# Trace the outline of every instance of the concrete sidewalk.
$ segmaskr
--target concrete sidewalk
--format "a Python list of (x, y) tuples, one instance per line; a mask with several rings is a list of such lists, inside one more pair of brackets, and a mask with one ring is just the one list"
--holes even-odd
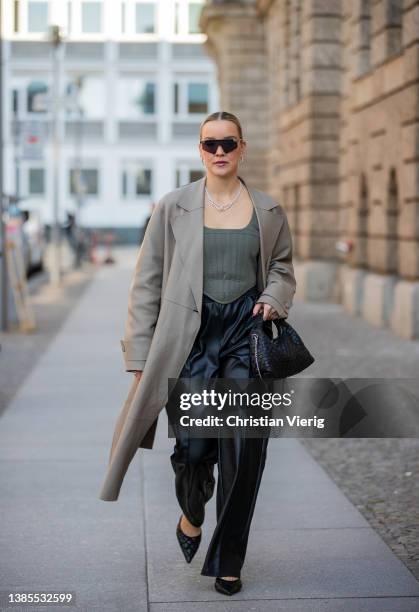
[[(199, 575), (215, 520), (215, 496), (209, 503), (201, 547), (191, 565), (186, 564), (176, 542), (175, 527), (180, 513), (175, 496), (173, 474), (169, 459), (173, 440), (167, 440), (165, 417), (160, 419), (155, 450), (138, 452), (128, 471), (117, 503), (103, 502), (98, 498), (105, 472), (114, 424), (132, 378), (124, 370), (119, 340), (123, 335), (128, 289), (133, 267), (132, 254), (124, 258), (120, 252), (118, 266), (101, 269), (0, 420), (0, 454), (1, 486), (0, 513), (2, 517), (0, 573), (1, 591), (75, 592), (77, 610), (179, 612), (200, 609), (212, 611), (243, 610), (301, 612), (413, 612), (419, 609), (419, 583), (296, 439), (269, 440), (268, 458), (254, 517), (243, 574), (244, 590), (230, 599), (214, 592), (213, 579)], [(38, 610), (62, 608), (51, 606), (24, 608)], [(296, 304), (297, 317), (305, 306)], [(354, 329), (365, 323), (352, 321)]]

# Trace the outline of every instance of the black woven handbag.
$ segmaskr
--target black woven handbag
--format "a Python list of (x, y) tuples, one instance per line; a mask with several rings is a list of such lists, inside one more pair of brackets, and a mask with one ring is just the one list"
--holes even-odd
[[(251, 371), (254, 378), (285, 378), (296, 374), (304, 370), (314, 362), (314, 358), (305, 346), (301, 338), (292, 326), (284, 319), (279, 318), (264, 322), (262, 313), (258, 313), (254, 318), (254, 322), (249, 334)], [(272, 323), (274, 323), (278, 331), (277, 337), (273, 338)]]

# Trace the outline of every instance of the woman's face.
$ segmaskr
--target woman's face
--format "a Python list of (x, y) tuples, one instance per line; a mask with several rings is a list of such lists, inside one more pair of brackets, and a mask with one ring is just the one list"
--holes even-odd
[(200, 142), (199, 146), (200, 153), (206, 167), (208, 173), (221, 177), (236, 175), (240, 158), (244, 153), (246, 145), (245, 141), (241, 141), (236, 124), (228, 120), (212, 120), (203, 125), (201, 136), (201, 140), (220, 139), (234, 139), (238, 144), (237, 148), (229, 152), (225, 152), (220, 144), (214, 153), (206, 151)]

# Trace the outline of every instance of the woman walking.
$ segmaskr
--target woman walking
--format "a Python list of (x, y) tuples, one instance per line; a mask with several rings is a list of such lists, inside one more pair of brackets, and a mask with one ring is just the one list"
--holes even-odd
[[(137, 446), (152, 448), (158, 413), (168, 400), (161, 383), (148, 411), (144, 408), (146, 393), (152, 390), (152, 377), (157, 375), (159, 362), (167, 386), (167, 378), (247, 378), (251, 377), (248, 338), (253, 316), (260, 312), (266, 320), (288, 316), (296, 286), (292, 262), (292, 242), (285, 212), (269, 195), (248, 186), (238, 174), (239, 163), (243, 161), (246, 145), (239, 119), (229, 112), (217, 112), (208, 116), (201, 125), (199, 148), (206, 175), (198, 181), (173, 191), (157, 204), (149, 223), (138, 258), (131, 288), (125, 338), (122, 343), (127, 371), (134, 371), (137, 385), (133, 386), (118, 420), (113, 441), (107, 477), (100, 497), (105, 500), (116, 500), (123, 477)], [(237, 431), (232, 438), (194, 438), (178, 432), (171, 461), (175, 476), (175, 492), (182, 512), (176, 528), (177, 539), (187, 562), (191, 562), (200, 544), (206, 504), (215, 491), (214, 464), (218, 469), (216, 500), (216, 525), (200, 574), (216, 578), (214, 585), (217, 591), (230, 596), (242, 589), (241, 571), (245, 558), (250, 528), (266, 458), (268, 438), (246, 438)], [(169, 330), (174, 323), (183, 342), (182, 347)], [(159, 398), (166, 401), (157, 409)]]

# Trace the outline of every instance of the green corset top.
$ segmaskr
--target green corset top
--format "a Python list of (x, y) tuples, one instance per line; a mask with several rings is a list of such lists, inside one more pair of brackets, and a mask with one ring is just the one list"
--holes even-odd
[(257, 283), (257, 269), (260, 243), (258, 222), (256, 213), (253, 208), (253, 215), (248, 225), (243, 228), (233, 229), (226, 229), (212, 228), (204, 226), (204, 252), (203, 275), (203, 293), (218, 302), (227, 303), (236, 299)]

